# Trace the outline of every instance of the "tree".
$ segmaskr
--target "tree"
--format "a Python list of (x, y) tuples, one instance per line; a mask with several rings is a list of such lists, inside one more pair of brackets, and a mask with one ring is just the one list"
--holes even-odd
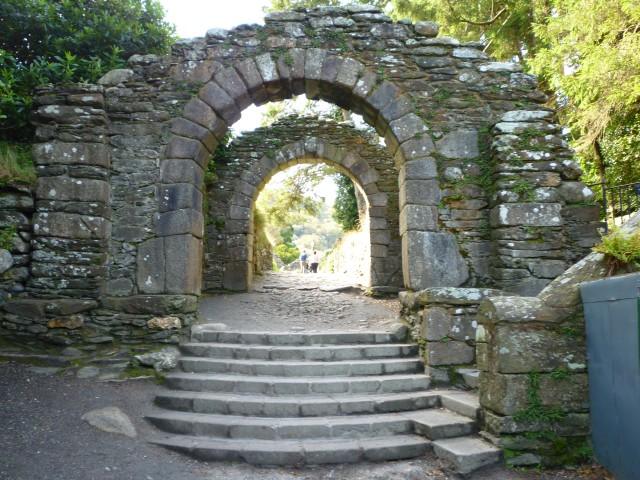
[(349, 177), (343, 174), (338, 173), (335, 177), (337, 187), (337, 192), (336, 199), (334, 204), (333, 217), (336, 222), (341, 225), (343, 231), (349, 231), (359, 228), (359, 214), (357, 201), (355, 193), (355, 186)]
[(533, 32), (532, 25), (551, 14), (551, 0), (390, 0), (392, 15), (397, 18), (408, 17), (415, 21), (422, 20), (433, 20), (440, 24), (442, 33), (466, 41), (476, 41), (482, 39), (488, 44), (484, 49), (494, 57), (503, 60), (509, 60), (515, 57), (522, 62), (533, 56), (540, 46), (539, 40)]
[(136, 53), (164, 53), (173, 41), (173, 27), (163, 20), (164, 13), (160, 3), (156, 0), (3, 0), (0, 4), (0, 138), (24, 141), (30, 140), (31, 133), (28, 118), (31, 107), (32, 88), (42, 84), (81, 81), (93, 82), (109, 70), (124, 66), (127, 58)]
[(595, 0), (553, 0), (554, 13), (536, 26), (535, 33), (546, 44), (531, 62), (534, 69), (556, 93), (556, 100), (564, 121), (571, 125), (574, 141), (590, 180), (604, 180), (607, 168), (611, 168), (614, 181), (626, 182), (638, 179), (637, 157), (640, 144), (638, 122), (640, 118), (640, 22), (640, 4), (635, 0), (613, 0), (606, 2)]

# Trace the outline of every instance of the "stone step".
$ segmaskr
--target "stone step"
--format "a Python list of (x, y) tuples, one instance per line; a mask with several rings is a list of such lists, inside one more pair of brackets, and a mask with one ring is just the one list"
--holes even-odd
[(167, 409), (190, 412), (275, 417), (308, 417), (383, 413), (418, 410), (439, 406), (440, 395), (427, 391), (402, 393), (367, 395), (311, 395), (293, 396), (241, 395), (229, 393), (217, 393), (182, 391), (164, 391), (156, 396), (156, 405)]
[(181, 435), (160, 437), (152, 440), (152, 442), (206, 461), (242, 461), (259, 465), (287, 465), (291, 466), (309, 464), (353, 463), (363, 461), (382, 461), (412, 458), (422, 455), (430, 449), (430, 442), (419, 436), (409, 434), (357, 439), (284, 440), (254, 440), (248, 443), (246, 439), (216, 439)]
[(422, 435), (431, 440), (436, 440), (463, 436), (469, 435), (475, 431), (476, 427), (476, 422), (469, 418), (450, 411), (445, 409), (429, 409), (412, 412), (407, 412), (405, 415), (413, 421), (416, 434)]
[(206, 414), (171, 411), (163, 411), (146, 416), (146, 419), (159, 429), (169, 433), (200, 436), (228, 438), (243, 438), (253, 440), (327, 439), (338, 438), (369, 438), (375, 436), (384, 436), (414, 433), (413, 422), (409, 416), (402, 413), (394, 413), (367, 415), (283, 418)]
[(461, 415), (465, 416), (474, 420), (478, 419), (481, 410), (478, 395), (470, 392), (451, 390), (440, 392), (441, 406)]
[(480, 371), (476, 369), (470, 368), (459, 368), (455, 371), (461, 376), (465, 386), (471, 390), (476, 390), (479, 386), (479, 381)]
[(438, 457), (450, 463), (460, 474), (467, 474), (477, 469), (500, 461), (502, 455), (499, 449), (486, 441), (478, 437), (460, 437), (438, 440), (432, 443), (435, 452)]
[(273, 376), (263, 376), (259, 377), (242, 375), (236, 375), (191, 373), (171, 373), (166, 376), (166, 383), (169, 388), (181, 390), (220, 392), (253, 393), (272, 395), (291, 395), (343, 393), (395, 393), (416, 391), (428, 389), (430, 381), (425, 375), (398, 375), (347, 377), (305, 377), (293, 378)]
[(192, 332), (192, 341), (256, 345), (289, 346), (340, 345), (367, 344), (384, 344), (405, 342), (406, 338), (406, 329), (401, 329), (396, 332), (386, 332), (382, 331), (374, 332), (335, 331), (318, 333), (260, 332), (216, 331), (195, 328)]
[(369, 359), (411, 357), (418, 355), (420, 348), (416, 345), (403, 343), (393, 344), (372, 344), (321, 346), (269, 346), (219, 343), (187, 343), (180, 346), (182, 352), (187, 355), (214, 358), (249, 359), (307, 361), (339, 361)]
[(359, 376), (407, 373), (419, 373), (424, 371), (424, 367), (420, 358), (416, 357), (412, 358), (349, 361), (325, 362), (311, 362), (246, 360), (226, 359), (215, 359), (196, 357), (181, 357), (178, 362), (182, 370), (186, 372), (201, 373), (225, 373), (261, 376), (265, 375), (274, 376), (296, 377), (303, 376)]

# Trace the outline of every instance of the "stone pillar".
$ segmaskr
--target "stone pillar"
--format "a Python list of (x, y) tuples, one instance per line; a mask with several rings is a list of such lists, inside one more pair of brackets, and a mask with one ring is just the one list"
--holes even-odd
[(440, 191), (435, 160), (427, 155), (408, 160), (400, 166), (399, 177), (399, 204), (400, 218), (399, 222), (402, 248), (403, 273), (405, 287), (415, 290), (441, 286), (460, 286), (469, 278), (468, 268), (459, 251), (455, 237), (451, 233), (438, 232), (438, 217), (437, 206), (440, 201)]
[(34, 113), (37, 143), (32, 147), (38, 176), (35, 194), (35, 214), (33, 218), (33, 247), (31, 267), (32, 276), (26, 289), (34, 296), (51, 298), (64, 297), (97, 299), (105, 286), (105, 271), (111, 227), (110, 216), (110, 150), (106, 143), (108, 121), (104, 108), (103, 88), (99, 86), (76, 85), (62, 88), (37, 90), (35, 98), (37, 108)]
[(485, 298), (498, 296), (502, 293), (498, 290), (469, 288), (430, 288), (416, 292), (400, 292), (400, 299), (403, 308), (402, 317), (410, 326), (413, 339), (420, 345), (425, 363), (426, 371), (434, 385), (464, 384), (460, 381), (458, 368), (476, 368), (476, 348), (477, 310), (480, 303)]
[(507, 112), (494, 128), (491, 148), (495, 167), (494, 173), (495, 189), (490, 216), (494, 253), (491, 265), (491, 275), (498, 288), (523, 295), (535, 295), (568, 267), (569, 263), (581, 258), (597, 241), (597, 208), (583, 206), (593, 199), (593, 192), (576, 180), (582, 172), (572, 159), (573, 153), (568, 147), (560, 126), (553, 123), (553, 112), (545, 110)]

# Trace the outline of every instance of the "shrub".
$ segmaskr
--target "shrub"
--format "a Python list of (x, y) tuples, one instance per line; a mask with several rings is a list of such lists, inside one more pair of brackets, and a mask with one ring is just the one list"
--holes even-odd
[(274, 250), (276, 255), (282, 260), (284, 264), (289, 264), (298, 258), (300, 254), (300, 252), (298, 248), (294, 246), (282, 243), (276, 246)]
[(602, 238), (602, 242), (593, 248), (594, 251), (604, 254), (608, 265), (608, 276), (620, 271), (631, 271), (636, 269), (640, 269), (640, 231), (632, 234), (627, 234), (617, 229)]

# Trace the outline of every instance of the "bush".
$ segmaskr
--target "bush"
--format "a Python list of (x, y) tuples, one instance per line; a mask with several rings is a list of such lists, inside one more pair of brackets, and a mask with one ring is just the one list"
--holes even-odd
[(276, 255), (282, 260), (284, 264), (288, 265), (299, 257), (300, 253), (299, 249), (294, 246), (282, 243), (276, 246), (274, 250)]
[(608, 275), (611, 275), (619, 271), (630, 271), (636, 269), (640, 269), (640, 232), (630, 234), (626, 234), (617, 229), (602, 238), (602, 243), (593, 248), (594, 251), (604, 254), (609, 268)]
[(28, 121), (34, 86), (73, 82), (93, 82), (109, 70), (124, 66), (131, 55), (137, 53), (162, 53), (167, 51), (173, 40), (173, 27), (163, 20), (164, 13), (159, 2), (155, 0), (3, 0), (0, 4), (0, 138), (23, 141), (28, 141), (33, 134)]

